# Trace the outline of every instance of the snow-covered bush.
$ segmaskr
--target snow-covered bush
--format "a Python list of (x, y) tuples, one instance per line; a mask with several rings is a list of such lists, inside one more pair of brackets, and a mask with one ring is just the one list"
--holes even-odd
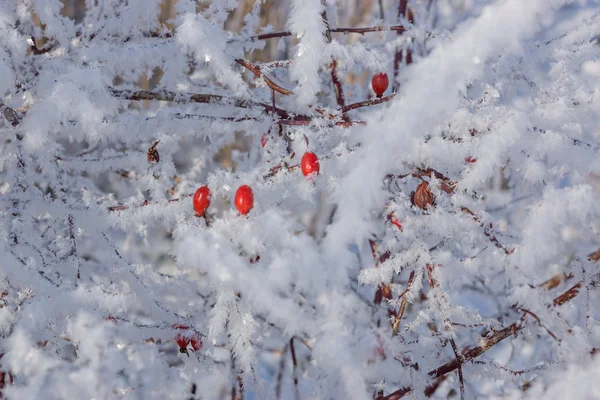
[[(16, 399), (398, 399), (403, 397), (522, 398), (594, 398), (600, 389), (596, 382), (600, 328), (597, 310), (600, 249), (600, 4), (594, 0), (342, 0), (182, 1), (152, 0), (3, 0), (0, 4), (0, 186), (2, 247), (0, 257), (0, 388), (3, 396)], [(385, 72), (390, 86), (371, 86), (371, 76)], [(279, 14), (282, 27), (269, 26), (264, 13)], [(250, 212), (239, 207), (238, 187), (250, 186), (243, 199)], [(204, 196), (194, 209), (195, 190), (206, 185)]]

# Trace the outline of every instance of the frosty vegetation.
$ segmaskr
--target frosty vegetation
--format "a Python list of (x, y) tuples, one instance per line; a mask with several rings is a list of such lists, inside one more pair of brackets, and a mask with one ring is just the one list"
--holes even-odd
[[(595, 0), (253, 0), (64, 0), (0, 0), (0, 206), (2, 244), (0, 254), (0, 392), (10, 399), (284, 399), (288, 400), (437, 398), (582, 399), (598, 395), (600, 223), (600, 4)], [(244, 184), (254, 191), (254, 208), (244, 217), (233, 206), (235, 191)], [(213, 194), (205, 216), (195, 215), (191, 195), (204, 184)], [(303, 177), (298, 163), (306, 151), (315, 152), (321, 165), (318, 176)], [(370, 77), (382, 71), (389, 76), (390, 86), (380, 99), (373, 94)], [(277, 14), (276, 27), (263, 17)]]

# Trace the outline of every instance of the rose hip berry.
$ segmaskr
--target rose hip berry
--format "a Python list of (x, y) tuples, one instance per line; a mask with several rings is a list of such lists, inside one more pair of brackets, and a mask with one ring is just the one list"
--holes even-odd
[(189, 343), (194, 351), (199, 351), (202, 347), (203, 344), (202, 341), (198, 335), (194, 335), (190, 340), (190, 342)]
[(384, 92), (386, 91), (389, 85), (389, 82), (388, 75), (384, 73), (378, 73), (373, 76), (371, 84), (374, 91), (377, 97), (382, 97)]
[(314, 172), (317, 176), (320, 170), (320, 166), (318, 158), (315, 153), (311, 152), (306, 152), (303, 156), (301, 160), (301, 169), (304, 176), (312, 175)]
[(197, 190), (193, 196), (193, 206), (195, 211), (198, 216), (203, 216), (205, 212), (210, 205), (211, 201), (211, 192), (208, 186), (202, 186)]
[(234, 201), (236, 209), (240, 212), (241, 215), (245, 215), (250, 212), (254, 205), (254, 199), (253, 192), (250, 186), (246, 185), (243, 185), (238, 188), (236, 192)]
[(179, 334), (176, 337), (176, 342), (179, 348), (179, 351), (183, 353), (187, 352), (187, 346), (189, 342), (189, 339), (184, 336), (185, 335)]

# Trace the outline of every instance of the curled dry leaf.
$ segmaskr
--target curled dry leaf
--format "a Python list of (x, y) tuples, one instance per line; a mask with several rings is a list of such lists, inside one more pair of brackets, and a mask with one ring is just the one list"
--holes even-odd
[(150, 164), (157, 163), (160, 161), (160, 158), (158, 150), (156, 149), (159, 143), (157, 139), (148, 150), (147, 153), (147, 159)]
[(411, 203), (416, 206), (422, 209), (426, 209), (434, 204), (435, 200), (435, 197), (429, 188), (429, 182), (423, 182), (417, 186), (416, 191), (411, 193)]

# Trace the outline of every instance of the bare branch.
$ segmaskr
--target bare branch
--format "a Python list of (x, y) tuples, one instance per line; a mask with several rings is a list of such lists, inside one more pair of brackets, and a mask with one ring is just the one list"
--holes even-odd
[[(392, 26), (379, 26), (359, 28), (352, 28), (344, 27), (334, 28), (328, 29), (328, 32), (334, 33), (338, 33), (347, 34), (354, 33), (363, 34), (373, 32), (379, 32), (394, 31), (400, 34), (406, 32), (406, 28), (401, 25), (396, 25)], [(282, 31), (278, 32), (274, 32), (262, 34), (255, 36), (249, 38), (250, 41), (263, 40), (292, 36), (292, 32), (288, 31)]]
[(232, 105), (241, 108), (253, 108), (257, 107), (273, 113), (283, 118), (287, 118), (289, 115), (287, 111), (277, 108), (267, 104), (255, 102), (248, 100), (233, 99), (221, 95), (207, 94), (176, 93), (166, 91), (156, 92), (141, 90), (142, 91), (121, 90), (112, 88), (111, 92), (115, 97), (126, 100), (140, 101), (145, 100), (163, 101), (179, 103), (195, 103)]
[(405, 291), (398, 297), (403, 299), (402, 300), (399, 311), (395, 318), (392, 328), (393, 328), (392, 335), (395, 336), (398, 334), (398, 330), (400, 325), (400, 322), (405, 310), (407, 302), (407, 294), (411, 287), (413, 283), (415, 272), (411, 271), (407, 285)]
[(271, 90), (275, 91), (284, 95), (289, 95), (293, 93), (288, 90), (283, 88), (267, 77), (260, 71), (260, 68), (243, 59), (235, 59), (236, 63), (243, 66), (251, 72), (258, 78), (262, 78), (267, 85)]
[(341, 108), (340, 111), (343, 113), (360, 108), (365, 107), (376, 105), (385, 102), (389, 101), (395, 97), (397, 93), (392, 93), (391, 95), (379, 98), (370, 99), (365, 101), (363, 101), (356, 103), (350, 104)]
[[(481, 355), (500, 342), (523, 329), (527, 321), (525, 318), (521, 320), (492, 333), (485, 338), (477, 345), (462, 351), (462, 363), (473, 360)], [(435, 379), (439, 378), (459, 368), (461, 364), (456, 358), (429, 372), (428, 375)], [(575, 285), (554, 299), (553, 304), (559, 306), (575, 298), (583, 284), (582, 280)], [(403, 387), (386, 396), (380, 396), (375, 400), (397, 400), (403, 397), (412, 391), (412, 387)]]

